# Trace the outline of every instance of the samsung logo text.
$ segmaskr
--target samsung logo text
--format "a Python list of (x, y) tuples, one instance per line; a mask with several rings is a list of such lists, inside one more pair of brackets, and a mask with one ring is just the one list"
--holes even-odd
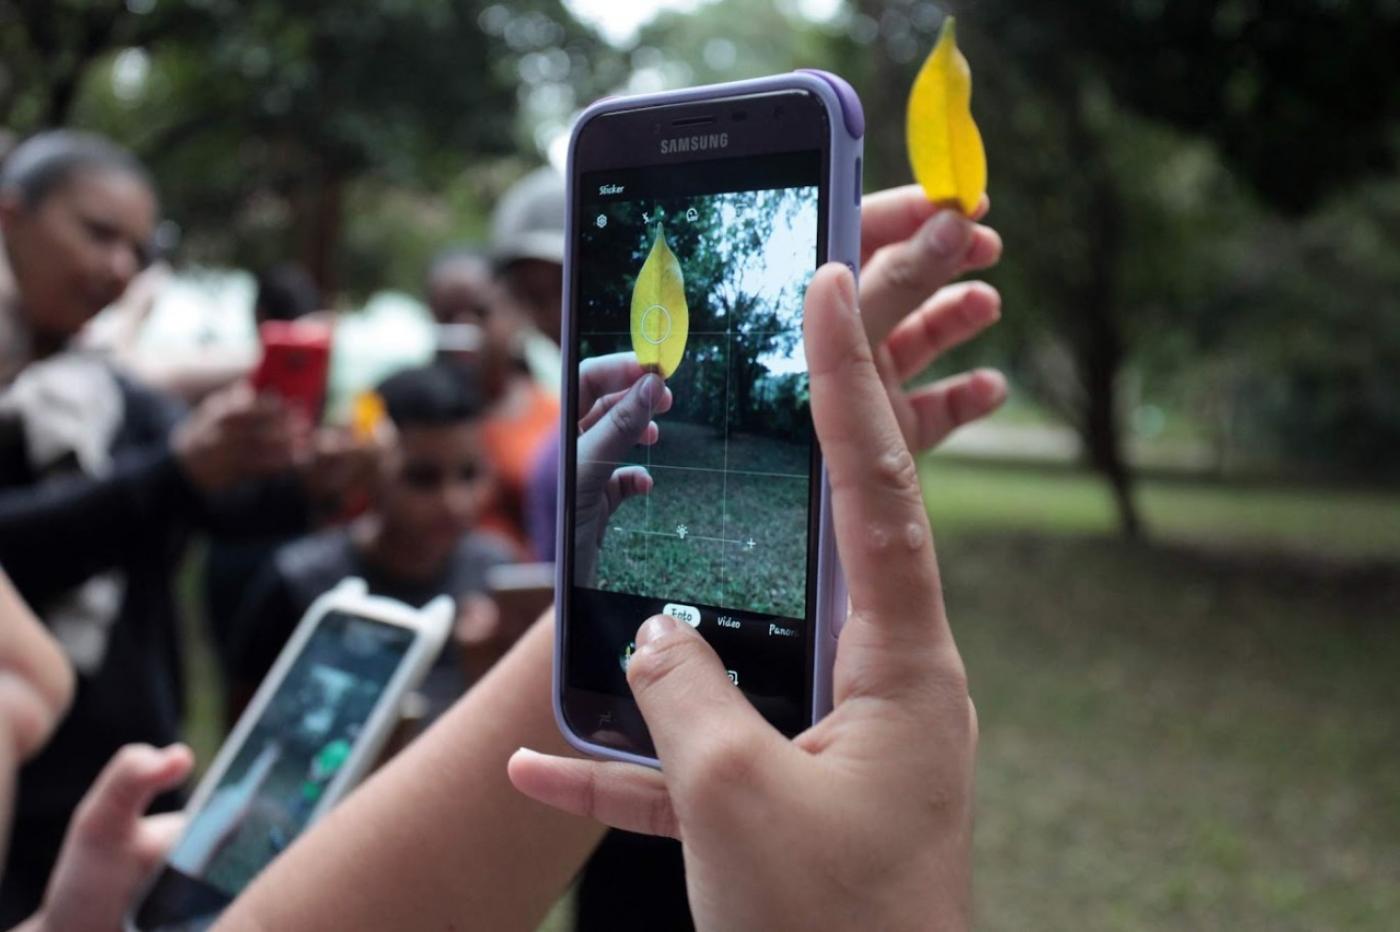
[(660, 152), (664, 155), (722, 149), (726, 148), (729, 144), (728, 133), (718, 133), (677, 137), (660, 140)]

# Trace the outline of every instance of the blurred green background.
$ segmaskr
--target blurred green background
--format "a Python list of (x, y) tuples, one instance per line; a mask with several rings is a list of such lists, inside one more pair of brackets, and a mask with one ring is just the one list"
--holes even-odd
[[(386, 288), (416, 292), (426, 259), (445, 242), (482, 237), (494, 198), (533, 164), (559, 152), (570, 116), (593, 97), (821, 66), (849, 76), (868, 107), (867, 191), (908, 181), (902, 142), (906, 89), (948, 11), (974, 71), (973, 108), (988, 147), (992, 223), (1006, 240), (1005, 261), (987, 276), (1005, 295), (998, 332), (938, 363), (930, 378), (976, 363), (1002, 366), (1014, 384), (1011, 404), (922, 464), (953, 616), (981, 717), (976, 885), (984, 929), (1388, 929), (1400, 912), (1400, 357), (1400, 2), (1330, 0), (1078, 0), (1074, 3), (674, 0), (668, 3), (436, 0), (0, 1), (0, 126), (14, 137), (57, 123), (100, 129), (135, 148), (156, 173), (179, 266), (258, 268), (289, 256), (303, 261), (345, 309)], [(196, 694), (194, 725), (204, 755), (215, 741), (207, 692)]]

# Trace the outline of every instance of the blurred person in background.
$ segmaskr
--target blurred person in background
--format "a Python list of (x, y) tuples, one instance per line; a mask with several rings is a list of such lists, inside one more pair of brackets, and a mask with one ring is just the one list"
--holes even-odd
[(324, 304), (320, 290), (311, 276), (303, 267), (294, 263), (282, 263), (266, 270), (258, 275), (253, 313), (255, 326), (270, 321), (294, 321), (305, 317), (323, 309)]
[[(167, 348), (154, 349), (142, 343), (154, 310), (175, 278), (169, 263), (158, 257), (136, 275), (121, 296), (86, 326), (77, 341), (84, 348), (107, 355), (114, 364), (142, 383), (193, 404), (251, 374), (258, 361), (257, 342), (230, 341), (226, 334), (222, 339), (206, 315), (203, 326), (189, 336), (190, 344), (173, 356)], [(292, 321), (321, 309), (321, 295), (310, 275), (293, 263), (274, 266), (257, 276), (252, 318), (255, 327), (268, 320)]]
[[(452, 349), (440, 354), (446, 363), (459, 362), (480, 387), (487, 406), (481, 432), (482, 447), (495, 475), (495, 494), (481, 518), (481, 526), (508, 537), (518, 558), (531, 553), (526, 525), (525, 502), (530, 471), (544, 444), (557, 432), (559, 411), (556, 389), (540, 384), (526, 362), (525, 354), (533, 325), (508, 296), (509, 286), (494, 276), (492, 266), (482, 253), (466, 248), (455, 248), (443, 253), (430, 264), (426, 285), (427, 304), (439, 325), (467, 324), (477, 328), (478, 339), (475, 349)], [(562, 225), (556, 234), (562, 243)]]
[[(367, 512), (348, 526), (331, 529), (281, 547), (243, 599), (234, 628), (232, 713), (245, 705), (312, 602), (349, 575), (365, 579), (370, 593), (420, 607), (443, 593), (457, 599), (459, 616), (471, 623), (470, 613), (491, 610), (483, 604), (487, 569), (512, 559), (507, 542), (476, 526), (492, 493), (493, 476), (483, 443), (485, 400), (459, 370), (439, 365), (401, 371), (378, 387), (394, 434)], [(432, 718), (463, 692), (468, 684), (459, 658), (450, 647), (434, 666), (423, 688)]]
[[(537, 382), (558, 393), (562, 370), (561, 342), (566, 193), (564, 178), (547, 165), (532, 172), (507, 191), (494, 212), (492, 221), (493, 243), (492, 252), (507, 304), (529, 323), (522, 342), (524, 355)], [(552, 561), (555, 555), (554, 514), (557, 496), (558, 439), (556, 431), (542, 431), (542, 439), (523, 469), (521, 510), (526, 546), (531, 560)]]
[(550, 166), (534, 170), (505, 192), (493, 213), (491, 257), (504, 290), (503, 298), (525, 324), (521, 338), (521, 352), (535, 380), (558, 394), (561, 376), (561, 333), (566, 192), (564, 178)]
[[(203, 565), (203, 605), (219, 664), (227, 677), (230, 668), (233, 626), (243, 595), (276, 549), (303, 533), (307, 528), (295, 527), (264, 535), (212, 536)], [(252, 315), (255, 327), (269, 321), (291, 322), (321, 311), (324, 303), (319, 289), (307, 270), (294, 263), (285, 263), (273, 266), (258, 274)], [(325, 429), (319, 429), (313, 442), (319, 448), (335, 442)], [(248, 364), (236, 375), (243, 378), (253, 370)], [(310, 469), (319, 475), (325, 471), (325, 464), (318, 464)]]
[[(241, 385), (210, 397), (187, 419), (180, 404), (118, 373), (107, 359), (71, 346), (71, 341), (100, 310), (118, 299), (146, 262), (157, 217), (157, 198), (145, 170), (130, 154), (99, 137), (67, 131), (41, 133), (18, 146), (0, 167), (0, 547), (0, 559), (18, 591), (55, 635), (78, 674), (73, 709), (48, 745), (20, 774), (14, 823), (26, 857), (12, 864), (0, 884), (0, 925), (16, 922), (35, 910), (74, 808), (103, 767), (126, 742), (167, 745), (178, 736), (182, 710), (179, 639), (171, 586), (176, 562), (192, 525), (249, 531), (306, 523), (306, 496), (301, 477), (290, 472), (296, 443), (293, 425), (280, 404)], [(177, 801), (168, 795), (159, 804), (168, 809)]]
[[(120, 368), (144, 384), (193, 404), (251, 374), (259, 359), (257, 342), (231, 344), (226, 336), (221, 340), (206, 316), (204, 326), (190, 337), (191, 344), (173, 358), (168, 350), (154, 350), (141, 344), (153, 311), (174, 277), (169, 263), (157, 258), (131, 281), (125, 292), (85, 328), (77, 341), (85, 348), (105, 354)], [(322, 310), (322, 298), (314, 281), (304, 269), (293, 263), (282, 263), (256, 275), (252, 320), (255, 329), (266, 321), (293, 321)]]

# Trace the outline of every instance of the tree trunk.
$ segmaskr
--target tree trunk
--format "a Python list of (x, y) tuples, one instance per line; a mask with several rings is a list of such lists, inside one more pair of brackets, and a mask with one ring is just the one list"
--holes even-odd
[(1108, 481), (1116, 506), (1120, 533), (1125, 539), (1136, 540), (1144, 536), (1144, 526), (1134, 500), (1131, 471), (1125, 456), (1119, 422), (1118, 378), (1126, 356), (1125, 338), (1116, 312), (1118, 271), (1121, 257), (1122, 207), (1111, 168), (1085, 115), (1082, 98), (1068, 110), (1067, 139), (1082, 173), (1089, 183), (1086, 219), (1090, 226), (1088, 272), (1081, 284), (1079, 325), (1071, 328), (1076, 359), (1084, 389), (1081, 431), (1091, 465)]
[(45, 128), (58, 128), (67, 125), (75, 99), (81, 74), (82, 73), (79, 71), (66, 73), (56, 78), (49, 88), (44, 111), (39, 124)]
[(1135, 541), (1143, 536), (1143, 526), (1133, 495), (1133, 481), (1124, 453), (1118, 417), (1117, 382), (1123, 359), (1123, 347), (1113, 320), (1105, 314), (1091, 312), (1089, 324), (1091, 331), (1079, 363), (1086, 392), (1082, 434), (1091, 465), (1109, 482), (1118, 516), (1119, 531), (1124, 538)]
[(303, 202), (305, 213), (301, 227), (303, 231), (302, 262), (320, 290), (326, 303), (330, 303), (338, 290), (336, 260), (343, 231), (343, 181), (334, 171), (326, 170), (320, 177), (319, 182)]

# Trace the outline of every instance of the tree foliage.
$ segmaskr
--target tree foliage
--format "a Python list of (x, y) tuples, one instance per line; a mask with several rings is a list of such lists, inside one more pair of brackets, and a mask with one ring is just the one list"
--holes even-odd
[(0, 0), (0, 45), (10, 63), (0, 113), (18, 133), (69, 122), (105, 132), (135, 149), (153, 167), (169, 216), (188, 232), (194, 255), (259, 265), (292, 255), (302, 259), (332, 291), (350, 270), (343, 266), (347, 200), (363, 200), (363, 184), (433, 193), (453, 184), (465, 170), (534, 149), (534, 140), (515, 118), (528, 85), (521, 73), (586, 96), (611, 79), (597, 38), (567, 15), (557, 0), (530, 0), (508, 6), (472, 0), (305, 0), (294, 5), (273, 0), (147, 0), (121, 5), (93, 0), (49, 4)]

